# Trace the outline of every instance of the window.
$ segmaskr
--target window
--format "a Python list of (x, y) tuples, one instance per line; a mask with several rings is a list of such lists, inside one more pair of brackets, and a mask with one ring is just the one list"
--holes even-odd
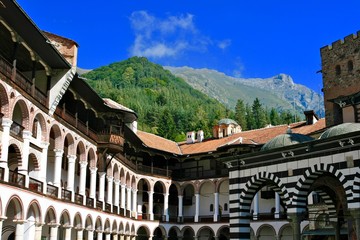
[(349, 60), (347, 64), (348, 66), (348, 70), (350, 73), (353, 69), (353, 63), (350, 59), (350, 62)]
[(228, 211), (228, 204), (226, 202), (224, 205), (224, 211)]
[(214, 208), (213, 204), (210, 204), (210, 212), (213, 212), (214, 210)]
[(336, 65), (335, 70), (337, 76), (341, 74), (341, 69), (340, 65)]

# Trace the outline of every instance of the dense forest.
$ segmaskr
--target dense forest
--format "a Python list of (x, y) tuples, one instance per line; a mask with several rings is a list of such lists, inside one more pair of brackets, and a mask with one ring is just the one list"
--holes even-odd
[(259, 128), (271, 123), (273, 125), (292, 122), (295, 118), (289, 113), (278, 113), (273, 109), (269, 110), (263, 108), (259, 100), (255, 100), (252, 106), (244, 105), (243, 100), (238, 100), (235, 111), (227, 109), (224, 105), (193, 88), (182, 79), (175, 76), (161, 66), (150, 62), (146, 58), (140, 57), (133, 57), (127, 60), (111, 64), (94, 70), (82, 75), (101, 97), (111, 98), (121, 104), (134, 110), (138, 115), (138, 126), (141, 130), (159, 135), (165, 138), (177, 141), (183, 141), (187, 131), (196, 131), (202, 129), (207, 137), (212, 136), (212, 128), (221, 118), (231, 118), (237, 121), (241, 125), (243, 129), (254, 129)]

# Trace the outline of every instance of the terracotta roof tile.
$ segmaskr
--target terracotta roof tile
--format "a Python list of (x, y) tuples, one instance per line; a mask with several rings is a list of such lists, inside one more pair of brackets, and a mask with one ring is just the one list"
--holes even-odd
[[(196, 142), (188, 145), (186, 142), (178, 143), (165, 139), (155, 135), (140, 131), (137, 134), (144, 144), (152, 148), (172, 153), (185, 155), (190, 154), (213, 152), (217, 150), (217, 148), (227, 145), (248, 144), (264, 144), (271, 139), (281, 134), (287, 133), (288, 125), (280, 125), (260, 129), (241, 132), (230, 136), (218, 139), (206, 139), (202, 142)], [(321, 119), (313, 125), (306, 125), (306, 122), (300, 122), (291, 124), (290, 127), (293, 133), (298, 133), (306, 135), (325, 129), (325, 119)]]

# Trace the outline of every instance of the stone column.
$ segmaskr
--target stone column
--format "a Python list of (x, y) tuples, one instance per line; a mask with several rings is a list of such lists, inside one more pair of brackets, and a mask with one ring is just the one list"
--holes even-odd
[(68, 155), (68, 164), (67, 181), (67, 190), (71, 191), (72, 193), (74, 190), (74, 186), (75, 168), (75, 164), (76, 156), (74, 155)]
[(119, 204), (119, 191), (120, 181), (119, 179), (115, 179), (114, 182), (114, 206), (117, 206), (118, 208)]
[(26, 223), (26, 221), (22, 220), (14, 220), (15, 225), (16, 223), (15, 235), (15, 239), (18, 240), (23, 240), (24, 238), (24, 223)]
[(89, 197), (95, 200), (93, 201), (96, 202), (96, 178), (97, 168), (95, 167), (91, 167), (90, 170), (90, 190)]
[(102, 240), (103, 238), (103, 236), (102, 231), (97, 231), (97, 240)]
[(64, 239), (65, 240), (71, 240), (71, 226), (67, 226), (63, 228), (65, 229), (65, 230)]
[(169, 198), (169, 193), (165, 193), (164, 196), (164, 211), (165, 221), (168, 222), (169, 222), (169, 217), (168, 210), (169, 206), (168, 202)]
[(104, 193), (105, 177), (106, 173), (104, 172), (98, 172), (99, 176), (99, 191), (98, 200), (102, 202), (104, 202)]
[(276, 191), (275, 194), (275, 213), (274, 217), (275, 219), (279, 219), (280, 217), (280, 197), (278, 193)]
[(18, 173), (23, 174), (25, 177), (25, 185), (28, 189), (29, 185), (28, 164), (29, 159), (30, 141), (31, 135), (33, 134), (29, 131), (25, 130), (23, 132), (23, 142), (22, 161), (22, 165), (18, 167)]
[(80, 164), (80, 173), (79, 190), (79, 194), (85, 197), (85, 193), (86, 177), (86, 168), (88, 163), (85, 161), (81, 161)]
[(253, 199), (254, 205), (253, 220), (258, 220), (259, 208), (259, 193), (256, 193), (254, 197), (254, 201)]
[(59, 225), (57, 224), (51, 224), (49, 225), (51, 229), (50, 230), (50, 239), (48, 240), (58, 240), (58, 229)]
[[(41, 240), (42, 234), (42, 230), (43, 224), (37, 223), (35, 225), (35, 240)], [(0, 234), (1, 236), (1, 232)]]
[(113, 189), (113, 177), (111, 176), (107, 176), (107, 197), (106, 202), (111, 205), (112, 205), (112, 201), (113, 201), (112, 197)]
[[(49, 143), (42, 143), (42, 147), (43, 147), (41, 155), (41, 161), (40, 159), (41, 165), (41, 169), (39, 174), (39, 178), (43, 183), (43, 193), (46, 194), (47, 192), (47, 172), (47, 167), (48, 153), (48, 149)], [(59, 190), (58, 188), (58, 194), (57, 194), (59, 197)]]
[(94, 238), (94, 230), (87, 230), (87, 239), (89, 240), (93, 240)]
[(300, 226), (301, 222), (301, 217), (299, 213), (288, 213), (289, 218), (291, 219), (291, 223), (293, 230), (293, 240), (301, 240), (301, 230)]
[(61, 149), (54, 149), (55, 156), (54, 165), (54, 177), (53, 182), (54, 186), (58, 187), (60, 190), (61, 186), (61, 167), (62, 159), (64, 151)]
[(199, 193), (196, 193), (195, 196), (195, 209), (196, 207), (195, 213), (195, 217), (194, 221), (197, 222), (199, 222), (199, 218), (200, 206), (200, 197)]
[(83, 240), (84, 239), (83, 236), (83, 229), (81, 228), (77, 229), (76, 230), (76, 239), (79, 240)]
[(184, 196), (180, 195), (178, 197), (178, 221), (181, 222), (182, 222), (183, 212), (183, 197)]
[(133, 196), (133, 207), (132, 211), (133, 211), (135, 217), (137, 218), (137, 190), (135, 189), (132, 190)]
[(7, 181), (8, 181), (9, 175), (8, 162), (7, 164), (8, 158), (8, 151), (10, 134), (10, 130), (11, 124), (14, 122), (10, 119), (4, 118), (2, 118), (2, 122), (1, 122), (3, 130), (2, 129), (1, 142), (2, 146), (1, 147), (1, 152), (0, 167), (4, 168), (4, 180)]
[(125, 211), (125, 198), (126, 200), (125, 191), (125, 184), (121, 184), (121, 209), (122, 207)]
[(218, 219), (219, 217), (219, 193), (215, 192), (214, 195), (214, 210), (213, 221), (216, 222), (220, 219)]
[(131, 191), (131, 187), (128, 187), (127, 190), (127, 210), (131, 211), (132, 202), (131, 199), (132, 194)]
[(150, 191), (148, 192), (149, 196), (149, 206), (148, 213), (150, 217), (150, 220), (154, 220), (153, 207), (153, 198), (154, 192), (152, 191)]

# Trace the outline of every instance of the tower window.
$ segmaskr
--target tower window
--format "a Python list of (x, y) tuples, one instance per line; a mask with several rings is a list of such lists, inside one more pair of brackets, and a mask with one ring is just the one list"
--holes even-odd
[(350, 59), (350, 62), (349, 60), (347, 64), (348, 66), (348, 70), (350, 73), (353, 69), (353, 63)]
[(341, 73), (341, 69), (340, 65), (336, 65), (335, 69), (336, 75), (340, 75)]

